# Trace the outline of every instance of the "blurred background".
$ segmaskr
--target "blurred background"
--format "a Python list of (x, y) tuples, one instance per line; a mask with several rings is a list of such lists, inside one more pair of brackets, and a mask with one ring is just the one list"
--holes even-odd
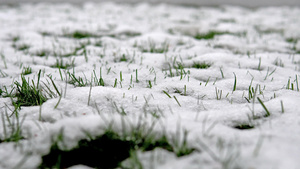
[(206, 6), (227, 5), (235, 5), (249, 7), (254, 7), (275, 6), (300, 6), (300, 0), (87, 0), (35, 0), (0, 0), (0, 5), (12, 5), (20, 3), (33, 2), (33, 3), (40, 2), (53, 2), (57, 3), (66, 2), (74, 3), (91, 2), (103, 2), (107, 1), (112, 2), (121, 2), (132, 3), (141, 2), (160, 3), (168, 3), (181, 5), (196, 6), (200, 6), (204, 5)]

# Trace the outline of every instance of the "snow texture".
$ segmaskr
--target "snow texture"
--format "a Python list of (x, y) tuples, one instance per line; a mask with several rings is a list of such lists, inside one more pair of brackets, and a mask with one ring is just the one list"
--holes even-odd
[[(22, 107), (18, 113), (20, 120), (25, 118), (21, 128), (23, 139), (18, 142), (0, 142), (0, 169), (8, 169), (19, 167), (25, 169), (37, 168), (42, 161), (42, 156), (48, 154), (55, 138), (63, 132), (63, 142), (59, 145), (61, 149), (73, 149), (81, 139), (87, 138), (86, 132), (95, 137), (104, 133), (109, 123), (113, 122), (112, 128), (117, 134), (138, 126), (141, 121), (150, 127), (153, 121), (158, 120), (160, 125), (155, 126), (154, 131), (159, 135), (163, 130), (171, 136), (184, 129), (188, 131), (188, 146), (200, 150), (188, 155), (178, 158), (173, 153), (160, 149), (147, 152), (136, 152), (144, 168), (180, 169), (205, 168), (252, 168), (295, 169), (300, 167), (300, 113), (299, 109), (300, 97), (299, 91), (300, 67), (300, 9), (296, 7), (268, 7), (253, 9), (229, 6), (213, 7), (186, 7), (163, 4), (151, 5), (146, 3), (134, 4), (86, 3), (81, 6), (66, 4), (26, 4), (12, 7), (0, 5), (0, 52), (1, 56), (0, 71), (0, 87), (2, 91), (13, 89), (15, 80), (21, 82), (21, 72), (28, 66), (32, 68), (32, 74), (25, 75), (25, 79), (33, 79), (36, 83), (38, 71), (42, 70), (41, 85), (45, 91), (45, 83), (56, 94), (40, 106)], [(15, 122), (14, 108), (11, 99), (4, 96), (4, 91), (0, 97), (0, 140), (5, 138), (5, 130), (11, 131), (9, 120)], [(81, 87), (66, 82), (71, 80), (67, 72), (74, 73), (76, 78), (81, 77), (88, 85)], [(59, 70), (52, 66), (59, 61), (70, 64), (73, 68)], [(71, 37), (75, 31), (89, 33), (89, 37), (78, 39)], [(89, 82), (96, 77), (100, 78), (100, 70), (105, 86), (99, 86)], [(55, 91), (49, 77), (50, 75), (61, 93), (61, 99)], [(198, 69), (193, 67), (195, 63), (208, 64), (208, 68)], [(194, 38), (209, 33), (215, 34), (213, 38)], [(151, 48), (162, 49), (162, 53), (150, 53)], [(252, 129), (236, 129), (244, 125), (250, 125)], [(78, 165), (70, 168), (89, 168), (88, 166)], [(258, 89), (253, 99), (250, 93)], [(47, 56), (37, 56), (44, 51)], [(266, 117), (267, 112), (263, 104), (271, 115)], [(130, 163), (128, 158), (123, 164)], [(20, 48), (29, 45), (25, 50)]]

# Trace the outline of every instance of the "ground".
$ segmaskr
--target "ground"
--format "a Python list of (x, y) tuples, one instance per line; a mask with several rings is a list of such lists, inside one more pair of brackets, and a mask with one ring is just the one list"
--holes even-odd
[(40, 3), (0, 7), (0, 60), (0, 168), (91, 168), (214, 168), (254, 168), (295, 169), (299, 166), (300, 116), (298, 105), (300, 101), (299, 89), (300, 67), (300, 7), (268, 7), (254, 9), (232, 6), (208, 7), (188, 7), (159, 4), (153, 5), (145, 4), (86, 3), (81, 5)]

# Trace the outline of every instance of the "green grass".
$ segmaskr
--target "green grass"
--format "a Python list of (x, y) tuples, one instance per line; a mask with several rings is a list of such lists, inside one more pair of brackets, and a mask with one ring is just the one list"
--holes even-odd
[(234, 75), (234, 79), (235, 77), (233, 88), (232, 93), (236, 90), (237, 80), (237, 78), (235, 73), (233, 73)]
[(281, 112), (284, 113), (285, 112), (284, 109), (283, 101), (282, 100), (280, 101), (281, 107)]
[[(162, 136), (158, 138), (151, 134), (152, 129), (154, 125), (147, 131), (144, 131), (143, 125), (128, 133), (124, 133), (121, 135), (109, 129), (102, 135), (97, 137), (93, 138), (89, 135), (89, 139), (84, 139), (79, 141), (77, 146), (70, 150), (62, 150), (58, 145), (56, 141), (51, 148), (50, 153), (42, 157), (42, 162), (39, 167), (40, 169), (49, 168), (66, 168), (78, 164), (86, 165), (93, 168), (106, 168), (104, 169), (121, 167), (121, 162), (126, 159), (130, 157), (132, 151), (140, 150), (143, 151), (150, 151), (158, 147), (162, 148), (174, 153), (178, 156), (183, 156), (191, 153), (195, 150), (187, 147), (186, 143), (187, 135), (187, 131), (183, 136), (184, 139), (182, 143), (169, 141), (166, 136)], [(178, 139), (178, 137), (174, 137), (174, 139)], [(63, 139), (59, 140), (63, 142)]]
[(151, 88), (150, 89), (153, 87), (151, 80), (149, 80), (148, 83), (147, 88)]
[(275, 26), (275, 28), (271, 28), (263, 29), (263, 28), (258, 26), (254, 26), (254, 28), (257, 32), (258, 33), (261, 35), (268, 34), (278, 34), (282, 35), (284, 34), (284, 30), (280, 28), (276, 28)]
[(24, 67), (22, 71), (21, 75), (27, 75), (32, 73), (32, 69), (29, 65), (28, 67)]
[(39, 87), (41, 71), (39, 71), (38, 75), (38, 79), (36, 85), (35, 84), (33, 80), (32, 79), (32, 84), (30, 84), (30, 81), (25, 79), (25, 78), (22, 74), (21, 79), (22, 81), (20, 85), (20, 83), (16, 81), (14, 84), (15, 84), (16, 92), (15, 96), (17, 99), (18, 100), (14, 101), (14, 104), (20, 106), (33, 106), (40, 105), (46, 101), (47, 99), (45, 95), (41, 92), (41, 88)]
[(85, 77), (85, 81), (82, 77), (76, 77), (74, 73), (72, 73), (68, 72), (69, 77), (70, 81), (69, 79), (68, 83), (74, 85), (76, 87), (84, 87), (89, 85), (86, 78)]
[[(11, 97), (11, 98), (15, 97), (17, 99), (12, 99), (14, 105), (16, 109), (21, 107), (24, 106), (33, 106), (42, 105), (46, 100), (47, 102), (48, 97), (52, 98), (56, 96), (56, 93), (52, 91), (48, 85), (46, 83), (42, 82), (44, 85), (44, 87), (41, 87), (40, 85), (41, 69), (38, 74), (38, 78), (36, 84), (32, 79), (30, 82), (29, 78), (27, 81), (23, 74), (21, 77), (22, 82), (20, 83), (17, 81), (14, 82), (14, 87), (9, 94), (7, 90), (5, 91), (6, 95), (6, 96), (3, 97)], [(60, 93), (57, 88), (57, 87), (52, 79), (50, 78), (54, 87), (56, 92), (60, 95)], [(14, 89), (16, 91), (14, 95), (13, 93)]]
[(207, 40), (212, 39), (214, 39), (215, 36), (220, 35), (228, 34), (232, 34), (233, 33), (218, 31), (210, 31), (206, 33), (197, 33), (194, 37), (194, 38), (199, 40), (203, 39)]
[(192, 68), (201, 69), (209, 69), (207, 68), (211, 67), (212, 64), (211, 63), (203, 62), (194, 62), (192, 66), (191, 65)]
[(233, 127), (240, 130), (246, 130), (255, 128), (254, 127), (254, 126), (250, 124), (241, 124)]
[(19, 42), (18, 41), (22, 38), (18, 35), (14, 35), (16, 36), (11, 36), (10, 39), (13, 43)]
[[(173, 151), (176, 155), (178, 157), (180, 157), (191, 154), (192, 153), (197, 150), (193, 148), (190, 148), (188, 145), (187, 139), (188, 135), (188, 131), (185, 129), (181, 132), (178, 124), (177, 129), (177, 130), (175, 134), (171, 135), (171, 137), (168, 142), (170, 142), (170, 145), (172, 145)], [(176, 97), (175, 98), (176, 100)]]
[(286, 38), (286, 40), (285, 38), (286, 42), (293, 43), (297, 43), (299, 39), (297, 38)]
[(223, 90), (221, 90), (216, 87), (215, 86), (215, 90), (216, 98), (217, 100), (221, 100), (222, 98), (222, 96)]
[(176, 96), (173, 96), (173, 97), (179, 106), (180, 107), (182, 107)]
[(81, 39), (85, 38), (98, 37), (98, 36), (92, 33), (86, 31), (82, 31), (76, 30), (78, 31), (75, 31), (71, 33), (65, 33), (64, 36), (67, 37), (73, 38), (76, 39)]
[(290, 48), (293, 52), (294, 51), (295, 54), (300, 54), (300, 50), (298, 49), (297, 48), (297, 43), (298, 43), (300, 38), (296, 38), (292, 37), (291, 38), (287, 38), (284, 40), (292, 45)]
[(12, 90), (9, 92), (6, 86), (3, 86), (2, 90), (0, 87), (0, 93), (1, 91), (0, 97), (2, 94), (2, 97), (12, 97), (10, 98), (14, 97), (13, 90)]
[(103, 135), (98, 137), (91, 140), (83, 140), (79, 141), (78, 146), (73, 149), (68, 151), (60, 150), (56, 144), (53, 145), (50, 151), (50, 153), (42, 158), (43, 162), (39, 167), (40, 169), (57, 167), (60, 168), (67, 168), (72, 166), (78, 164), (86, 165), (95, 168), (115, 168), (119, 166), (121, 161), (122, 161), (129, 157), (130, 149), (133, 149), (134, 143), (131, 141), (121, 140), (119, 136), (112, 132), (107, 132)]
[(254, 99), (253, 100), (255, 99), (255, 95), (256, 95), (258, 89), (258, 85), (254, 88), (253, 86), (252, 88), (253, 79), (253, 77), (248, 88), (248, 98), (245, 97), (248, 102), (250, 103), (250, 100)]
[(72, 64), (66, 63), (64, 63), (63, 59), (57, 59), (55, 64), (50, 67), (54, 68), (65, 69), (70, 69), (68, 68), (74, 67), (74, 66), (73, 62)]
[(261, 58), (260, 56), (258, 65), (257, 70), (261, 71), (262, 70), (261, 65)]
[[(77, 30), (73, 32), (66, 32), (62, 35), (65, 37), (73, 38), (76, 39), (93, 38), (99, 38), (105, 36), (115, 38), (119, 38), (121, 39), (125, 37), (126, 38), (134, 37), (142, 35), (140, 34), (142, 33), (134, 32), (125, 32), (117, 34), (111, 34), (113, 33), (102, 35), (98, 35), (95, 33), (94, 33), (87, 31), (79, 30)], [(99, 43), (95, 46), (102, 46), (101, 42), (99, 45)]]
[[(7, 66), (6, 58), (4, 54), (2, 53), (0, 53), (2, 61), (3, 61), (4, 67), (5, 69), (9, 68)], [(2, 72), (1, 71), (1, 73), (2, 73)]]
[(127, 62), (129, 60), (129, 56), (125, 55), (127, 54), (122, 54), (121, 57), (116, 58), (115, 57), (114, 62)]
[(94, 46), (101, 47), (103, 47), (103, 43), (100, 39), (98, 42), (97, 40), (94, 44)]
[(126, 62), (128, 60), (125, 54), (124, 53), (120, 59), (120, 62)]
[(276, 58), (273, 63), (275, 65), (280, 67), (284, 67), (284, 63), (283, 62), (280, 58)]
[(95, 70), (93, 71), (92, 75), (91, 80), (88, 80), (84, 74), (84, 77), (76, 76), (75, 77), (75, 73), (73, 73), (67, 72), (69, 78), (68, 83), (74, 85), (74, 87), (78, 87), (95, 86), (105, 86), (104, 80), (102, 76), (102, 71), (100, 68), (100, 77), (97, 77)]
[[(86, 42), (82, 42), (77, 46), (73, 49), (73, 51), (66, 53), (60, 54), (62, 53), (57, 54), (59, 53), (55, 53), (54, 56), (65, 57), (76, 56), (81, 55), (85, 55), (85, 58), (87, 53), (86, 48), (86, 46), (93, 44), (89, 41)], [(79, 51), (81, 51), (82, 49), (82, 52), (79, 53)]]
[(51, 51), (46, 49), (44, 49), (37, 51), (37, 52), (32, 54), (32, 55), (41, 57), (45, 57), (50, 55), (51, 53)]
[[(22, 135), (22, 127), (26, 116), (23, 116), (22, 120), (20, 121), (19, 117), (18, 112), (14, 114), (15, 116), (11, 117), (14, 119), (9, 118), (7, 111), (6, 111), (1, 114), (1, 118), (3, 126), (3, 136), (4, 136), (1, 140), (0, 138), (0, 143), (5, 142), (18, 142), (24, 138)], [(10, 129), (8, 130), (6, 126), (6, 121), (8, 122)], [(19, 110), (14, 110), (17, 111)]]
[(290, 77), (286, 86), (287, 91), (288, 90), (292, 90), (300, 92), (298, 91), (300, 91), (299, 86), (299, 84), (298, 75), (295, 75), (295, 80), (291, 81)]
[[(169, 77), (171, 77), (180, 76), (180, 80), (181, 80), (186, 77), (186, 76), (190, 74), (190, 71), (189, 70), (185, 70), (185, 66), (181, 63), (177, 62), (178, 63), (173, 63), (176, 62), (176, 59), (171, 65), (169, 62), (169, 70), (166, 71), (166, 75)], [(173, 71), (175, 68), (175, 72)]]
[[(49, 154), (44, 156), (40, 168), (65, 168), (77, 164), (82, 164), (98, 168), (115, 168), (120, 167), (120, 162), (133, 155), (129, 153), (137, 150), (150, 151), (157, 147), (161, 147), (169, 151), (173, 152), (178, 156), (183, 156), (194, 151), (187, 146), (187, 132), (184, 134), (182, 144), (180, 139), (174, 135), (172, 140), (166, 136), (158, 138), (150, 135), (145, 136), (144, 133), (135, 132), (127, 134), (127, 137), (112, 131), (106, 131), (104, 134), (96, 137), (84, 139), (79, 141), (77, 146), (70, 150), (64, 150), (54, 142)], [(177, 50), (167, 53), (170, 49), (168, 43), (157, 43), (150, 40), (145, 45), (137, 47), (143, 52), (151, 53), (165, 53), (165, 61), (169, 66), (166, 71), (168, 77), (180, 76), (181, 81), (186, 75), (191, 76), (192, 81), (200, 81), (207, 86), (211, 96), (215, 97), (218, 100), (225, 100), (228, 94), (224, 97), (226, 93), (219, 88), (215, 87), (215, 92), (212, 87), (215, 83), (209, 83), (211, 74), (208, 74), (206, 83), (202, 81), (203, 77), (199, 78), (201, 81), (196, 78), (195, 74), (190, 75), (188, 70), (195, 71), (204, 71), (199, 69), (214, 69), (216, 68), (220, 70), (219, 77), (225, 78), (222, 68), (215, 67), (214, 63), (205, 61), (196, 61), (190, 60), (190, 65), (184, 65), (186, 56), (179, 56), (184, 54)], [(131, 55), (127, 55), (122, 53), (116, 53), (116, 61), (123, 62), (121, 65), (127, 65), (128, 69), (120, 71), (120, 78), (112, 77), (119, 71), (116, 65), (110, 65), (110, 58), (90, 60), (95, 61), (94, 68), (101, 66), (105, 67), (110, 81), (105, 81), (111, 83), (115, 80), (114, 87), (122, 87), (126, 90), (129, 83), (127, 78), (131, 71), (131, 86), (134, 82), (141, 82), (137, 87), (148, 85), (146, 86), (153, 90), (157, 87), (151, 73), (151, 71), (149, 76), (145, 75), (145, 67), (124, 63), (131, 59)], [(40, 105), (47, 100), (47, 96), (43, 94), (40, 85), (40, 71), (37, 82), (29, 80), (24, 76), (33, 73), (31, 67), (23, 67), (21, 79), (20, 83), (14, 82), (16, 92), (14, 105), (25, 106)], [(100, 77), (96, 75), (95, 71), (92, 72), (92, 76), (89, 80), (83, 75), (79, 76), (75, 76), (75, 70), (71, 73), (66, 71), (66, 77), (61, 76), (61, 81), (66, 81), (76, 87), (97, 86), (105, 86), (104, 80), (100, 68)], [(71, 52), (61, 56), (71, 56), (82, 55), (88, 53), (92, 56), (93, 52), (85, 50), (88, 43), (82, 44), (78, 45), (77, 41), (87, 41), (83, 38), (97, 37), (97, 35), (88, 32), (78, 31), (64, 35), (74, 39), (68, 39), (74, 41), (78, 46), (71, 49), (61, 50), (65, 52), (69, 51)], [(172, 99), (170, 101), (174, 101), (173, 108), (180, 106), (185, 107), (187, 97), (187, 91), (186, 84), (179, 89), (174, 89), (176, 94), (166, 88), (159, 90), (163, 94), (154, 97), (156, 100), (163, 95), (163, 99)], [(248, 89), (246, 85), (245, 97), (247, 101), (261, 107), (259, 107), (262, 113), (270, 117), (270, 113), (262, 100), (263, 96), (257, 97), (258, 87), (253, 88), (252, 81)], [(5, 136), (0, 142), (9, 141), (18, 141), (22, 138), (19, 126), (11, 132), (5, 132)], [(232, 34), (228, 32), (211, 31), (205, 34), (196, 34), (195, 39), (213, 39), (220, 35)], [(74, 66), (71, 62), (67, 62), (66, 58), (57, 57), (56, 63), (50, 67), (62, 69), (67, 69)], [(285, 87), (290, 90), (299, 91), (297, 75), (295, 80), (291, 78)], [(129, 109), (126, 104), (125, 107), (121, 107), (115, 106), (116, 112), (125, 116), (130, 114)], [(252, 124), (241, 123), (233, 127), (240, 130), (245, 130), (255, 128)], [(51, 51), (42, 49), (33, 55), (44, 57), (49, 55)], [(284, 67), (282, 60), (275, 57), (273, 65)], [(27, 50), (31, 47), (25, 44), (14, 47), (19, 50)], [(237, 77), (234, 72), (234, 78), (232, 93), (237, 90)], [(131, 95), (124, 91), (123, 96), (124, 104)], [(256, 64), (254, 69), (262, 70), (261, 58), (259, 58), (258, 67)], [(1, 98), (5, 94), (9, 96), (8, 92), (1, 88), (0, 91)], [(93, 40), (93, 45), (103, 47), (102, 41), (94, 42)], [(165, 81), (158, 70), (158, 82)], [(132, 95), (132, 104), (137, 101), (137, 96)], [(286, 40), (291, 43), (298, 42), (294, 38)], [(149, 64), (147, 69), (153, 66), (159, 70), (160, 66)], [(202, 107), (198, 110), (206, 110), (203, 104), (197, 103)], [(188, 91), (188, 96), (193, 94), (195, 98), (198, 93), (192, 93)], [(171, 80), (178, 83), (179, 77), (176, 77)], [(173, 55), (177, 55), (181, 60), (175, 60)], [(255, 58), (250, 53), (248, 52), (249, 59)], [(142, 71), (138, 80), (138, 68)], [(281, 101), (281, 113), (285, 111)], [(156, 105), (150, 104), (148, 111)], [(272, 75), (267, 72), (266, 77)], [(264, 98), (268, 100), (268, 94)], [(160, 117), (154, 111), (155, 116)], [(8, 123), (6, 119), (2, 119), (4, 124), (4, 120)], [(111, 49), (108, 49), (109, 56)], [(142, 55), (137, 55), (137, 57), (142, 57)], [(112, 84), (107, 84), (110, 88)], [(234, 93), (238, 94), (242, 90)], [(103, 96), (108, 100), (108, 96)], [(55, 107), (60, 103), (60, 99)], [(15, 42), (20, 41), (17, 38)], [(160, 55), (164, 58), (164, 54)], [(109, 75), (111, 68), (113, 69)], [(3, 114), (2, 118), (6, 118)], [(213, 81), (216, 78), (212, 77)], [(161, 117), (164, 117), (162, 112)], [(53, 80), (50, 81), (54, 84)], [(58, 69), (54, 71), (58, 72)]]
[(13, 44), (13, 47), (17, 50), (21, 51), (25, 51), (29, 49), (31, 46), (29, 44), (23, 43), (24, 44), (17, 45)]
[(163, 93), (164, 93), (170, 98), (172, 98), (169, 93), (164, 90), (163, 89)]
[[(0, 78), (3, 78), (8, 76), (9, 75), (1, 70), (0, 71)], [(7, 67), (6, 64), (6, 62), (3, 63), (5, 63), (5, 67)], [(1, 56), (2, 58), (2, 55)]]
[(177, 93), (183, 96), (187, 96), (187, 88), (185, 84), (184, 87), (182, 89), (178, 88), (174, 88), (174, 93)]
[(95, 72), (95, 69), (93, 72), (94, 74), (93, 81), (96, 87), (97, 86), (105, 86), (104, 80), (102, 76), (102, 68), (100, 68), (100, 77), (98, 78)]
[(266, 112), (265, 117), (269, 117), (271, 115), (269, 111), (263, 102), (258, 96), (257, 99), (265, 111)]
[(168, 65), (166, 69), (163, 69), (163, 71), (165, 75), (165, 77), (171, 77), (180, 76), (180, 80), (182, 80), (188, 76), (189, 78), (190, 70), (185, 70), (186, 66), (179, 62), (178, 61), (177, 63), (175, 58), (174, 61), (170, 63), (168, 63)]
[(227, 23), (236, 23), (236, 20), (233, 18), (227, 18), (229, 19), (225, 18), (223, 19), (219, 19), (220, 22)]
[(123, 32), (118, 34), (117, 36), (122, 37), (128, 37), (126, 38), (139, 36), (142, 34), (139, 32), (133, 32), (129, 31), (127, 32)]
[(148, 43), (143, 45), (139, 46), (139, 49), (144, 53), (167, 53), (169, 49), (169, 43), (166, 41), (162, 42), (164, 43), (158, 44), (152, 40), (148, 40)]
[(49, 32), (45, 31), (40, 31), (42, 32), (38, 32), (43, 36), (53, 36), (53, 34)]

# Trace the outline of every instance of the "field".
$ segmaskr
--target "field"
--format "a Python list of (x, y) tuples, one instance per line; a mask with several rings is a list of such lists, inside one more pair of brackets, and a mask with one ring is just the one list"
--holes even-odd
[(300, 95), (299, 91), (300, 75), (300, 7), (268, 7), (252, 9), (233, 6), (207, 7), (191, 7), (162, 4), (145, 4), (86, 3), (81, 5), (41, 3), (10, 6), (0, 6), (0, 169), (66, 168), (79, 169), (83, 168), (162, 169), (245, 169), (297, 169), (300, 165)]

